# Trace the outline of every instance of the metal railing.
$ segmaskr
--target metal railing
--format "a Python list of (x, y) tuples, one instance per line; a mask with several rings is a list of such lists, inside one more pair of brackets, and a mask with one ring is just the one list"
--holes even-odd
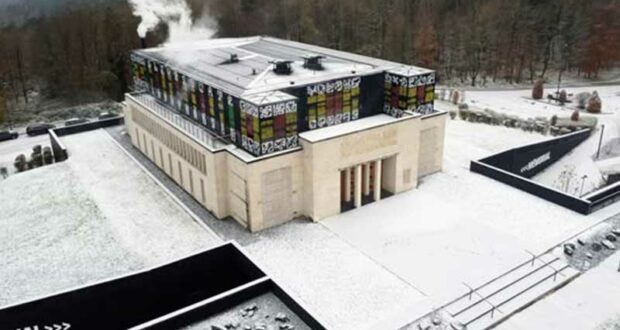
[(130, 95), (128, 96), (146, 109), (171, 125), (202, 144), (212, 151), (222, 148), (232, 143), (222, 137), (193, 122), (174, 110), (169, 109), (169, 107), (163, 104), (158, 100), (147, 94), (142, 93)]

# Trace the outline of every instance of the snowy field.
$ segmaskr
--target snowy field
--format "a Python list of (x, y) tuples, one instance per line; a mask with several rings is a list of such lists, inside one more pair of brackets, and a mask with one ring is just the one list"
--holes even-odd
[(0, 181), (0, 277), (0, 306), (27, 300), (155, 265), (219, 244), (219, 240), (206, 232), (186, 214), (118, 148), (102, 130), (76, 135), (64, 139), (71, 152), (71, 158), (65, 162), (10, 176), (7, 180)]
[[(467, 91), (465, 97), (465, 102), (469, 104), (483, 109), (488, 108), (497, 111), (525, 118), (543, 116), (550, 117), (554, 115), (569, 117), (573, 111), (573, 104), (568, 104), (564, 107), (549, 102), (545, 99), (538, 101), (531, 100), (531, 89), (524, 90), (490, 91)], [(602, 100), (602, 114), (596, 115), (598, 119), (606, 118), (613, 114), (620, 112), (620, 94), (620, 85), (612, 85), (610, 86), (582, 87), (566, 88), (567, 92), (576, 94), (583, 92), (588, 92), (597, 91)], [(551, 88), (547, 85), (545, 91), (545, 95), (555, 92), (555, 88)], [(585, 113), (582, 115), (590, 115)]]
[[(597, 151), (600, 135), (600, 127), (591, 137), (558, 162), (533, 178), (534, 180), (575, 195), (583, 195), (601, 186), (604, 182), (602, 177), (593, 157)], [(550, 117), (554, 115), (561, 117), (569, 117), (574, 110), (574, 104), (568, 104), (564, 107), (545, 101), (539, 102), (531, 100), (531, 90), (526, 90), (489, 92), (479, 91), (466, 91), (466, 102), (473, 106), (483, 109), (487, 108), (507, 114), (519, 116), (523, 119), (539, 117)], [(603, 137), (603, 146), (607, 142), (620, 136), (620, 85), (604, 86), (567, 88), (568, 93), (578, 94), (582, 92), (588, 92), (597, 91), (602, 100), (602, 114), (593, 115), (582, 112), (582, 116), (591, 116), (597, 118), (599, 126), (606, 125)], [(546, 89), (545, 95), (556, 90)]]
[[(14, 176), (0, 183), (0, 195), (14, 197), (0, 201), (0, 209), (8, 211), (0, 214), (0, 223), (6, 223), (8, 230), (0, 231), (0, 278), (15, 279), (0, 283), (0, 306), (122, 274), (183, 256), (196, 250), (216, 245), (219, 240), (206, 233), (130, 158), (116, 145), (105, 131), (100, 130), (61, 138), (71, 154), (68, 161)], [(319, 224), (302, 221), (293, 222), (253, 235), (239, 227), (245, 249), (251, 257), (330, 329), (364, 329), (387, 320), (393, 320), (395, 315), (404, 316), (403, 322), (428, 312), (430, 307), (424, 294)], [(45, 225), (30, 226), (37, 221)], [(55, 193), (58, 198), (48, 198)], [(38, 212), (23, 212), (33, 209)]]
[[(422, 179), (417, 189), (317, 223), (295, 221), (255, 234), (239, 230), (240, 241), (253, 259), (330, 329), (384, 329), (387, 320), (411, 321), (467, 291), (466, 285), (476, 286), (531, 258), (530, 253), (541, 253), (576, 233), (620, 212), (620, 202), (586, 217), (470, 171), (469, 162), (512, 147), (543, 140), (549, 137), (514, 129), (448, 119), (443, 172)], [(0, 231), (0, 278), (16, 278), (0, 285), (0, 305), (112, 276), (175, 258), (218, 243), (218, 239), (208, 234), (197, 224), (114, 143), (106, 132), (101, 130), (61, 138), (71, 153), (68, 162), (11, 177), (0, 183), (0, 195), (25, 196), (0, 201), (0, 223), (8, 223), (6, 231)], [(507, 92), (467, 92), (467, 97), (477, 100), (475, 106), (527, 117), (550, 116), (555, 112), (568, 116), (570, 111), (539, 103), (527, 105), (528, 90)], [(606, 111), (620, 113), (606, 98), (617, 87), (598, 87)], [(614, 124), (615, 115), (601, 115), (599, 121)], [(591, 138), (579, 154), (591, 154)], [(65, 207), (70, 209), (64, 214), (54, 211)], [(41, 226), (30, 226), (35, 221), (44, 222)], [(618, 136), (616, 126), (608, 130)], [(58, 200), (45, 197), (57, 193)], [(607, 321), (602, 315), (597, 322)]]
[(620, 204), (614, 205), (587, 217), (550, 203), (534, 196), (469, 171), (469, 161), (512, 147), (545, 139), (542, 135), (519, 130), (449, 119), (447, 126), (444, 172), (424, 178), (417, 189), (325, 220), (322, 224), (433, 299), (439, 305), (467, 291), (465, 284), (473, 286), (491, 279), (518, 264), (531, 258), (530, 252), (538, 254), (576, 233), (620, 211)]

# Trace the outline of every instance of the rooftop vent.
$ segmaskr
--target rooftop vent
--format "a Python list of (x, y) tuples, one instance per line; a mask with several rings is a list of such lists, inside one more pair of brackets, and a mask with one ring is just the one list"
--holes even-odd
[(276, 60), (269, 62), (274, 65), (273, 70), (276, 74), (281, 75), (289, 75), (293, 72), (292, 71), (291, 63), (293, 63), (293, 61), (285, 60)]
[(231, 53), (229, 59), (228, 59), (222, 63), (224, 64), (228, 64), (237, 63), (239, 62), (239, 58), (237, 54), (233, 53)]
[(304, 63), (303, 67), (308, 69), (317, 71), (321, 70), (325, 70), (322, 64), (322, 59), (326, 58), (325, 57), (320, 55), (313, 54), (309, 54), (311, 55), (304, 56)]

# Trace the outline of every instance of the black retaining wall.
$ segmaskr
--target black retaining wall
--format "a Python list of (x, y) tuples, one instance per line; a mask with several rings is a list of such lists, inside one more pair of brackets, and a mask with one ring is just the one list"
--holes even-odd
[(113, 118), (99, 120), (82, 124), (75, 125), (62, 127), (54, 129), (57, 136), (62, 136), (80, 133), (97, 129), (102, 128), (124, 124), (124, 119), (121, 115)]
[(570, 209), (582, 214), (586, 214), (590, 213), (590, 202), (586, 201), (545, 186), (523, 177), (511, 173), (479, 161), (472, 161), (469, 169), (473, 172), (478, 173), (516, 188), (527, 192), (554, 203)]
[[(36, 326), (41, 330), (49, 328), (54, 329), (124, 329), (149, 324), (144, 329), (168, 329), (188, 325), (197, 320), (205, 318), (239, 304), (259, 294), (271, 291), (306, 323), (314, 329), (325, 328), (289, 296), (258, 267), (233, 243), (227, 243), (221, 246), (154, 268), (21, 304), (11, 306), (0, 310), (0, 323), (2, 329), (32, 329)], [(189, 305), (206, 302), (200, 307), (186, 309)], [(149, 322), (168, 315), (174, 316), (155, 322)]]
[(512, 149), (470, 163), (470, 170), (529, 193), (582, 214), (588, 214), (602, 207), (597, 207), (613, 199), (620, 199), (620, 188), (602, 196), (598, 196), (599, 200), (595, 203), (590, 199), (583, 199), (543, 185), (529, 179), (542, 171), (560, 159), (590, 136), (591, 130), (587, 129), (549, 140)]
[(55, 162), (60, 162), (65, 161), (68, 157), (68, 152), (66, 148), (59, 139), (59, 137), (93, 130), (103, 128), (124, 124), (124, 118), (121, 116), (80, 124), (52, 129), (48, 130), (49, 135)]
[(557, 161), (588, 138), (592, 132), (587, 129), (542, 142), (528, 145), (508, 150), (480, 160), (478, 161), (504, 170), (522, 177), (531, 178)]
[(48, 133), (50, 138), (50, 142), (55, 163), (56, 162), (60, 162), (65, 161), (68, 157), (68, 153), (66, 148), (62, 143), (58, 137), (54, 130), (48, 130)]
[(589, 195), (586, 199), (591, 202), (590, 212), (593, 212), (599, 210), (620, 200), (620, 183), (606, 187), (594, 193)]

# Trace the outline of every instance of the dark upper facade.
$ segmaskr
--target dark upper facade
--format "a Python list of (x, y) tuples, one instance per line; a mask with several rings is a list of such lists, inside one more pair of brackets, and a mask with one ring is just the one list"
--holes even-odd
[(298, 147), (298, 134), (306, 131), (339, 124), (374, 115), (382, 112), (398, 118), (407, 110), (424, 114), (433, 112), (435, 73), (429, 70), (306, 44), (266, 37), (216, 39), (134, 51), (131, 57), (135, 89), (148, 92), (172, 109), (183, 114), (206, 128), (256, 156), (265, 155)]

